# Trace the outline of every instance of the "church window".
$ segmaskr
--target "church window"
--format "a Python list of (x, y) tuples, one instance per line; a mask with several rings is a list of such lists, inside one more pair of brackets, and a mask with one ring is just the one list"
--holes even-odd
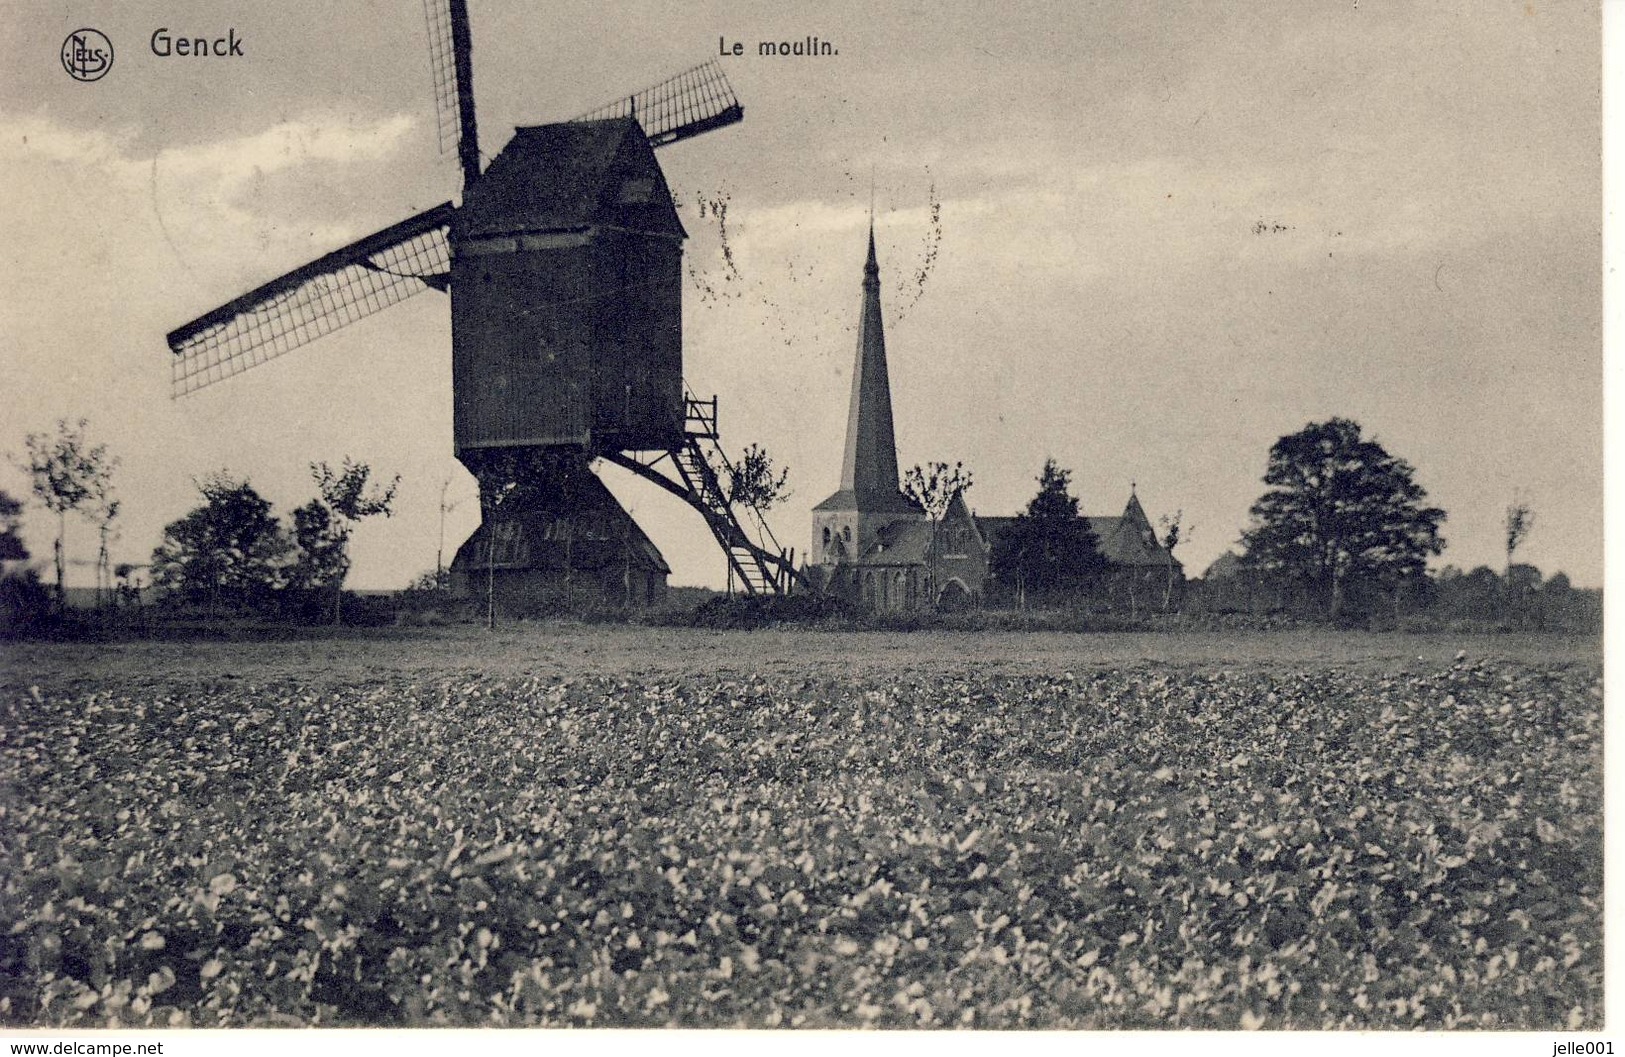
[(852, 539), (852, 532), (850, 524), (842, 527), (842, 533), (844, 540), (848, 543), (850, 543)]
[(822, 534), (822, 542), (826, 547), (831, 543), (832, 535), (830, 527), (827, 525), (823, 527)]

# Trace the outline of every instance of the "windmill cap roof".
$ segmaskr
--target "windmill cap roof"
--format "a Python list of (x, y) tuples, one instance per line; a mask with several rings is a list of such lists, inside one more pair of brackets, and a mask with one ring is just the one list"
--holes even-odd
[[(456, 218), (459, 234), (465, 237), (528, 231), (575, 229), (609, 221), (662, 234), (683, 235), (664, 177), (639, 123), (630, 117), (518, 127), (514, 136), (467, 192)], [(648, 180), (644, 202), (626, 202), (620, 188), (634, 180)]]

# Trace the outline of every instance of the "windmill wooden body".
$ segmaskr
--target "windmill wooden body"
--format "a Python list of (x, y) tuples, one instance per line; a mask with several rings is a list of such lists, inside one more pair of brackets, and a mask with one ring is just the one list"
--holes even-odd
[(458, 450), (521, 445), (568, 445), (633, 450), (668, 450), (680, 445), (683, 422), (681, 299), (683, 230), (655, 156), (635, 120), (620, 118), (521, 129), (468, 193), (453, 222), (452, 304), (455, 441)]
[[(505, 538), (510, 566), (530, 552), (524, 535), (556, 537), (561, 497), (591, 494), (594, 518), (603, 514), (603, 490), (568, 486), (596, 456), (611, 460), (670, 490), (699, 511), (728, 557), (730, 584), (752, 593), (789, 590), (793, 564), (756, 511), (729, 503), (720, 480), (732, 470), (717, 443), (716, 402), (690, 399), (683, 382), (681, 301), (683, 229), (654, 149), (742, 120), (743, 110), (714, 60), (571, 121), (520, 129), (482, 172), (472, 90), (471, 36), (465, 0), (428, 0), (429, 34), (435, 66), (442, 149), (456, 147), (462, 170), (463, 200), (443, 203), (286, 274), (169, 333), (176, 396), (219, 382), (430, 288), (451, 294), (454, 452), (480, 482), (484, 524), (463, 564), (483, 558), (488, 571), (501, 564)], [(549, 511), (548, 529), (516, 513), (503, 533), (497, 521), (527, 505)]]

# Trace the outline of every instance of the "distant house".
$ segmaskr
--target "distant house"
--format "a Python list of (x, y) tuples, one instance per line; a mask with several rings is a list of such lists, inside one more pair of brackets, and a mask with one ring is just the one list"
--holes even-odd
[(1251, 613), (1257, 615), (1290, 612), (1312, 612), (1320, 605), (1312, 590), (1304, 583), (1284, 573), (1249, 565), (1243, 555), (1228, 550), (1214, 560), (1202, 574), (1196, 606), (1200, 611), (1223, 613)]
[[(989, 564), (994, 540), (1015, 518), (975, 516), (960, 495), (954, 497), (940, 522), (933, 525), (919, 505), (901, 493), (879, 291), (879, 271), (871, 225), (863, 283), (862, 305), (840, 487), (814, 508), (806, 579), (818, 590), (850, 599), (875, 612), (951, 608), (979, 603), (992, 587)], [(1110, 566), (1108, 592), (1134, 599), (1143, 586), (1183, 582), (1183, 567), (1159, 542), (1133, 489), (1122, 515), (1089, 517)]]
[(1212, 562), (1203, 574), (1203, 580), (1209, 582), (1218, 582), (1235, 578), (1243, 574), (1245, 570), (1241, 557), (1232, 551), (1227, 551)]

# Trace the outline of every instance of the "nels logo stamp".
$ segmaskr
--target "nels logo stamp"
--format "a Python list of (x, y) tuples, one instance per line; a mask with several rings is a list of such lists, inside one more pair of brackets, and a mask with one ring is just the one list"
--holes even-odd
[(63, 43), (61, 50), (61, 63), (68, 74), (79, 81), (90, 82), (99, 80), (110, 70), (114, 57), (113, 47), (109, 39), (99, 31), (89, 28), (82, 28), (70, 33)]

